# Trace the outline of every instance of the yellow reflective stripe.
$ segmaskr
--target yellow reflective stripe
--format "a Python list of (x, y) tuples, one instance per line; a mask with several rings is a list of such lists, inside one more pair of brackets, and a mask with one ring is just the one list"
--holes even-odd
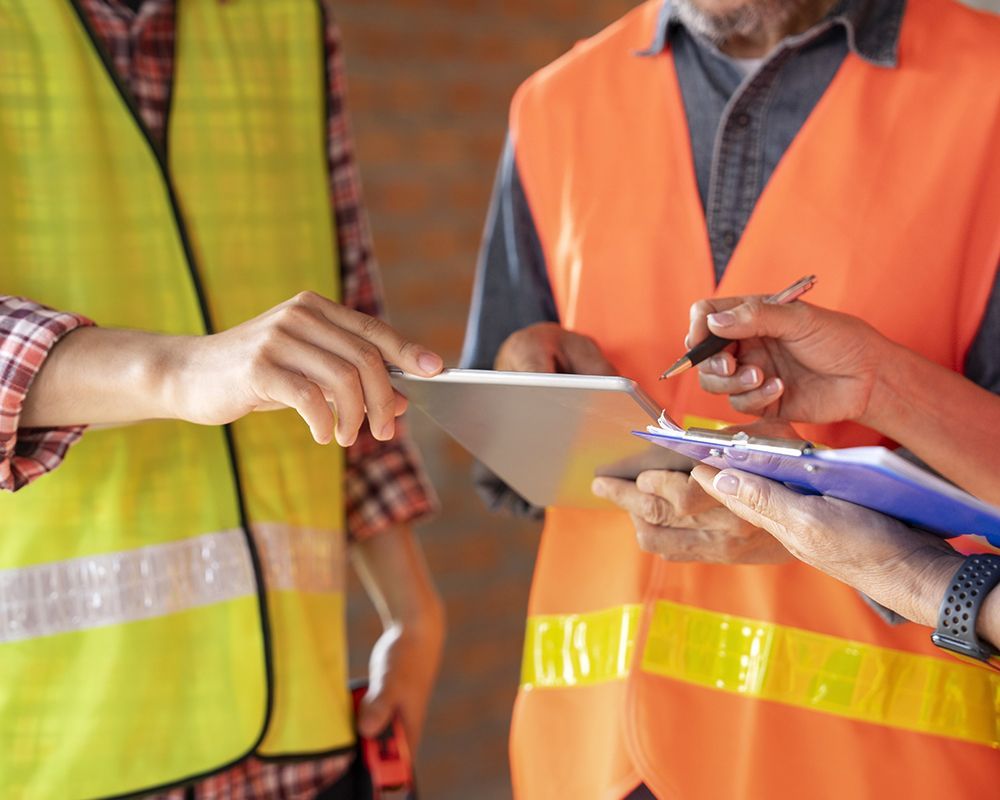
[[(689, 414), (682, 416), (681, 426), (686, 429), (693, 428), (699, 428), (705, 430), (719, 430), (739, 424), (722, 420)], [(819, 443), (813, 443), (814, 449), (829, 449), (829, 446)]]
[(528, 618), (522, 665), (522, 688), (542, 687), (546, 688), (588, 685), (624, 678), (629, 671), (642, 609), (642, 605), (624, 605), (615, 608), (582, 614), (533, 616)]
[(710, 430), (718, 430), (728, 427), (734, 423), (728, 422), (721, 420), (689, 414), (685, 414), (682, 418), (681, 423), (682, 427), (686, 429), (691, 427)]
[[(655, 604), (641, 666), (646, 672), (710, 688), (891, 727), (939, 735), (1000, 748), (1000, 674), (981, 667), (842, 639), (799, 629), (662, 601)], [(528, 619), (522, 666), (522, 689), (578, 687), (627, 677), (636, 641), (641, 605), (625, 605), (586, 614), (534, 616)]]
[(642, 661), (644, 671), (706, 687), (887, 726), (940, 735), (1000, 748), (1000, 676), (988, 669), (852, 641), (808, 631), (661, 601), (656, 604)]

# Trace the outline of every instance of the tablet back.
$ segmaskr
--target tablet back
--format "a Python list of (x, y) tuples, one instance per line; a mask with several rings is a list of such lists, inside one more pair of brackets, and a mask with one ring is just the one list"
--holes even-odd
[(590, 483), (597, 474), (632, 479), (644, 469), (691, 469), (691, 460), (652, 446), (630, 435), (631, 430), (654, 423), (661, 411), (633, 380), (617, 377), (519, 373), (472, 370), (448, 370), (433, 378), (417, 378), (392, 369), (390, 373), (395, 387), (461, 445), (533, 505), (584, 508), (608, 507), (607, 503), (590, 492)]

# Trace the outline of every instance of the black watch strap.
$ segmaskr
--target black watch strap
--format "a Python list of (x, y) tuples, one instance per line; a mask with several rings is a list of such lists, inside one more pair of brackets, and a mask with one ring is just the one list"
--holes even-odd
[(975, 554), (967, 557), (950, 582), (939, 612), (937, 627), (931, 638), (934, 644), (957, 654), (983, 661), (1000, 654), (994, 647), (978, 638), (975, 632), (978, 615), (984, 599), (1000, 582), (1000, 556), (991, 554)]

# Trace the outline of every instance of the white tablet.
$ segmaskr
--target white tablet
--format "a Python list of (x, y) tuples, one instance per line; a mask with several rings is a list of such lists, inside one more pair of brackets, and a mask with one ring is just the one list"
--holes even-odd
[(620, 377), (525, 373), (475, 370), (447, 370), (432, 378), (420, 378), (389, 368), (394, 386), (440, 427), (526, 499), (535, 505), (583, 508), (607, 507), (609, 503), (594, 496), (589, 487), (595, 475), (632, 479), (644, 469), (671, 469), (689, 471), (694, 462), (682, 455), (648, 444), (630, 433), (656, 423), (662, 411), (634, 381)]

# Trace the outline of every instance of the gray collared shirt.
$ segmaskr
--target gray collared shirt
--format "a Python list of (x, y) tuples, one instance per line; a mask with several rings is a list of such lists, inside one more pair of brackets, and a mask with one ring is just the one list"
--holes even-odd
[[(882, 69), (894, 69), (905, 0), (842, 0), (814, 27), (782, 42), (748, 75), (741, 64), (683, 27), (669, 1), (664, 3), (652, 44), (633, 57), (651, 57), (671, 45), (687, 119), (699, 191), (705, 214), (717, 280), (721, 275), (769, 178), (849, 52)], [(513, 332), (536, 322), (559, 321), (538, 236), (519, 178), (514, 150), (509, 140), (503, 153), (485, 232), (462, 359), (462, 366), (489, 369), (502, 342)], [(1000, 285), (998, 281), (965, 364), (966, 377), (1000, 395)]]
[(899, 30), (905, 1), (842, 0), (824, 20), (801, 34), (785, 39), (748, 73), (740, 61), (722, 53), (710, 42), (685, 30), (669, 1), (664, 4), (653, 45), (637, 55), (647, 58), (659, 54), (670, 42), (686, 113), (699, 192), (705, 214), (716, 277), (719, 281), (758, 199), (781, 158), (827, 88), (849, 52), (880, 68), (895, 68)]

